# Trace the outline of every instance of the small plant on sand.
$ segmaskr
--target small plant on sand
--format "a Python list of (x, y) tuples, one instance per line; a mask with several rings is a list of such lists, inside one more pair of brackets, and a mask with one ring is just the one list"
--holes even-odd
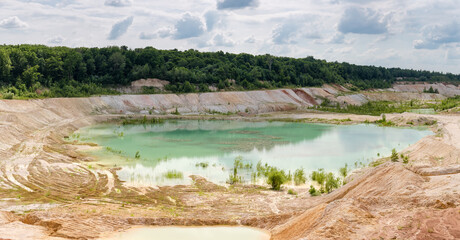
[(394, 126), (395, 124), (391, 121), (387, 121), (386, 116), (385, 114), (382, 114), (382, 119), (380, 120), (375, 121), (375, 123), (381, 126)]
[(345, 166), (339, 169), (340, 174), (344, 180), (346, 178), (349, 172), (348, 166), (346, 163)]
[(333, 191), (335, 189), (339, 188), (341, 184), (340, 178), (335, 176), (332, 172), (329, 172), (326, 176), (325, 189), (327, 193), (329, 193)]
[(288, 194), (293, 195), (297, 195), (297, 192), (293, 191), (295, 190), (289, 189), (288, 192)]
[(140, 153), (138, 150), (135, 155), (135, 159), (140, 159), (141, 155), (140, 157)]
[(180, 115), (180, 112), (179, 112), (177, 107), (176, 107), (174, 112), (172, 114), (176, 115)]
[(311, 175), (311, 179), (314, 181), (316, 181), (321, 187), (319, 191), (323, 193), (325, 191), (323, 187), (324, 183), (326, 179), (326, 172), (325, 174), (324, 169), (320, 169), (317, 171), (313, 171)]
[(298, 185), (305, 184), (306, 180), (306, 178), (305, 173), (303, 168), (299, 168), (301, 169), (297, 169), (294, 173), (294, 181), (295, 185)]
[(335, 175), (331, 172), (325, 172), (324, 169), (320, 169), (317, 171), (313, 171), (311, 178), (312, 180), (317, 182), (321, 187), (319, 191), (319, 192), (324, 193), (326, 192), (329, 193), (333, 190), (341, 186), (341, 181), (339, 177), (335, 177)]
[(281, 189), (281, 185), (285, 183), (287, 181), (287, 177), (283, 170), (279, 170), (275, 168), (272, 168), (272, 169), (268, 175), (267, 183), (271, 185), (273, 190), (279, 190)]
[(399, 158), (399, 156), (396, 150), (397, 149), (392, 149), (392, 153), (390, 158), (392, 162), (398, 162)]
[(238, 158), (237, 156), (234, 160), (233, 174), (231, 174), (229, 175), (229, 179), (227, 182), (230, 184), (234, 184), (242, 182), (242, 177), (240, 176), (238, 176), (238, 169), (243, 168), (242, 158), (240, 155)]
[(318, 191), (317, 191), (315, 187), (311, 185), (309, 191), (310, 195), (313, 196), (318, 196), (322, 194)]
[(114, 154), (122, 154), (122, 151), (120, 150), (116, 150), (110, 147), (106, 147), (105, 149), (107, 149), (105, 150)]
[(408, 164), (409, 160), (409, 156), (402, 154), (401, 153), (401, 158), (404, 164)]
[(171, 170), (167, 172), (164, 175), (165, 178), (170, 179), (183, 179), (183, 173), (175, 170)]

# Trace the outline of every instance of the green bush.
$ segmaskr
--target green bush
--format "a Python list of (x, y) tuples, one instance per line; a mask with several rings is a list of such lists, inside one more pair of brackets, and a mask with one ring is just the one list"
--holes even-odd
[(135, 159), (140, 159), (141, 155), (140, 157), (140, 153), (138, 150), (135, 155)]
[(317, 171), (313, 171), (311, 175), (311, 179), (314, 181), (315, 181), (322, 186), (323, 186), (324, 182), (326, 179), (326, 174), (324, 170), (324, 168), (323, 170), (322, 168)]
[(155, 94), (156, 92), (156, 91), (155, 87), (151, 87), (143, 86), (141, 89), (141, 93), (144, 94)]
[(345, 179), (347, 176), (349, 171), (348, 166), (346, 163), (345, 166), (339, 169), (340, 175)]
[(336, 178), (333, 173), (332, 174), (331, 172), (326, 175), (325, 185), (325, 189), (327, 193), (333, 192), (331, 191), (340, 187), (340, 178)]
[(8, 92), (7, 93), (3, 93), (3, 99), (13, 99), (14, 95), (14, 93)]
[(285, 183), (287, 180), (286, 175), (284, 172), (284, 171), (274, 168), (268, 175), (267, 183), (270, 184), (273, 190), (279, 190), (281, 189), (281, 185)]
[(297, 192), (293, 191), (295, 190), (289, 189), (288, 192), (288, 194), (293, 195), (297, 195)]
[(209, 165), (209, 163), (205, 162), (201, 162), (194, 165), (197, 167), (200, 167), (204, 169), (208, 167)]
[(183, 173), (175, 170), (171, 170), (167, 172), (164, 175), (165, 178), (170, 179), (183, 179)]
[(390, 158), (392, 162), (398, 162), (399, 158), (398, 154), (396, 150), (397, 149), (392, 149), (392, 153)]
[(297, 169), (294, 174), (294, 181), (295, 185), (298, 185), (305, 184), (306, 180), (306, 178), (305, 173), (303, 168), (299, 169)]
[(341, 183), (340, 178), (336, 177), (333, 173), (329, 172), (330, 173), (325, 172), (324, 169), (319, 169), (318, 171), (314, 171), (311, 176), (312, 180), (317, 182), (321, 187), (319, 191), (319, 192), (323, 193), (326, 192), (328, 193), (337, 188), (340, 187)]
[(402, 154), (401, 155), (401, 159), (402, 159), (404, 164), (407, 164), (409, 161), (409, 156)]
[(313, 196), (319, 196), (321, 193), (318, 191), (317, 191), (315, 187), (311, 185), (309, 191), (310, 195)]
[(143, 118), (136, 118), (124, 119), (121, 124), (124, 125), (134, 125), (141, 124), (145, 125), (150, 124), (160, 124), (164, 123), (164, 119), (158, 118), (154, 118), (148, 119), (144, 114)]
[(233, 184), (242, 182), (242, 177), (240, 176), (238, 176), (238, 169), (242, 169), (244, 168), (243, 161), (242, 163), (243, 159), (241, 156), (239, 156), (234, 159), (234, 161), (233, 174), (230, 174), (229, 179), (227, 182), (230, 184)]

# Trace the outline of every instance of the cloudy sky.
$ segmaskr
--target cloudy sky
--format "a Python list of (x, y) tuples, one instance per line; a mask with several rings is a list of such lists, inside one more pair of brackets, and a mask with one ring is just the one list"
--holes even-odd
[(9, 44), (26, 43), (76, 47), (80, 46), (93, 47), (102, 47), (112, 45), (125, 45), (131, 48), (150, 46), (161, 49), (198, 49), (202, 51), (216, 51), (221, 50), (234, 53), (245, 52), (255, 54), (270, 54), (282, 56), (301, 57), (312, 56), (330, 61), (345, 61), (358, 64), (433, 70), (447, 72), (460, 73), (460, 5), (458, 0), (169, 0), (0, 0), (0, 43)]

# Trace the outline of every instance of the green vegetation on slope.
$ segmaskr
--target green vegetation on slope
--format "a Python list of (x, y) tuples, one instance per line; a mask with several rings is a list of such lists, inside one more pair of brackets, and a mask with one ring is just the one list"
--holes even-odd
[(414, 100), (401, 102), (379, 101), (368, 102), (362, 105), (351, 105), (341, 106), (338, 104), (333, 104), (329, 101), (325, 101), (319, 106), (315, 106), (311, 108), (317, 110), (333, 112), (344, 113), (348, 113), (364, 115), (371, 115), (378, 116), (382, 114), (389, 113), (398, 113), (409, 112), (410, 110), (425, 109), (432, 109), (435, 111), (442, 111), (454, 108), (460, 106), (460, 96), (456, 96), (440, 101), (435, 101), (425, 102), (427, 101)]
[[(243, 53), (237, 54), (218, 52), (201, 52), (194, 50), (181, 51), (175, 50), (160, 50), (150, 47), (142, 49), (129, 49), (125, 47), (85, 48), (49, 47), (41, 45), (1, 45), (0, 50), (0, 90), (4, 98), (75, 97), (103, 94), (117, 94), (108, 87), (127, 85), (131, 82), (142, 78), (157, 78), (170, 81), (170, 85), (166, 85), (166, 90), (172, 92), (202, 92), (209, 91), (209, 86), (214, 86), (220, 89), (237, 90), (246, 90), (291, 87), (320, 86), (325, 83), (352, 84), (352, 89), (383, 88), (388, 87), (397, 79), (424, 81), (460, 81), (460, 75), (446, 74), (431, 72), (369, 66), (361, 66), (345, 63), (329, 62), (308, 57), (299, 59), (266, 55), (255, 56)], [(154, 92), (152, 88), (147, 91)]]

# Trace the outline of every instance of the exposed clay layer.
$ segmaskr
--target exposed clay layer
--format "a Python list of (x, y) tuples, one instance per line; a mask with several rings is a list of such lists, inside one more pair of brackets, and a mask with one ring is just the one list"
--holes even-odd
[[(0, 100), (0, 127), (2, 135), (0, 139), (0, 176), (1, 196), (19, 198), (22, 203), (36, 202), (53, 200), (58, 205), (43, 211), (33, 211), (20, 218), (14, 215), (3, 214), (0, 230), (13, 226), (35, 235), (37, 239), (48, 236), (71, 238), (95, 238), (102, 232), (124, 229), (133, 225), (212, 225), (221, 224), (234, 225), (243, 224), (272, 230), (274, 239), (335, 239), (386, 238), (423, 239), (427, 238), (450, 239), (458, 238), (460, 177), (458, 170), (460, 151), (460, 117), (453, 115), (424, 116), (413, 114), (389, 114), (386, 118), (403, 126), (407, 121), (424, 122), (428, 118), (438, 121), (437, 135), (427, 137), (405, 150), (411, 161), (409, 165), (397, 163), (387, 163), (374, 168), (364, 169), (350, 177), (350, 182), (335, 192), (321, 197), (310, 197), (305, 186), (297, 189), (298, 196), (289, 195), (284, 192), (276, 192), (253, 186), (239, 186), (229, 189), (218, 186), (200, 178), (195, 178), (194, 185), (143, 189), (125, 187), (117, 178), (114, 169), (88, 168), (88, 161), (92, 160), (76, 151), (79, 146), (63, 142), (63, 137), (77, 129), (106, 119), (113, 115), (137, 114), (147, 111), (173, 112), (177, 108), (182, 114), (214, 111), (223, 112), (262, 113), (299, 109), (321, 103), (324, 98), (351, 104), (361, 104), (370, 100), (443, 99), (442, 95), (420, 93), (390, 92), (351, 94), (338, 87), (326, 86), (322, 88), (313, 88), (244, 92), (226, 92), (179, 95), (145, 95), (115, 96), (69, 99), (51, 99), (22, 101), (14, 100)], [(351, 122), (373, 121), (378, 117), (337, 114), (299, 113), (276, 113), (248, 118), (265, 119), (288, 118), (327, 121), (350, 118)], [(17, 201), (7, 201), (8, 210), (17, 206)], [(454, 86), (445, 86), (450, 91), (456, 91)]]

